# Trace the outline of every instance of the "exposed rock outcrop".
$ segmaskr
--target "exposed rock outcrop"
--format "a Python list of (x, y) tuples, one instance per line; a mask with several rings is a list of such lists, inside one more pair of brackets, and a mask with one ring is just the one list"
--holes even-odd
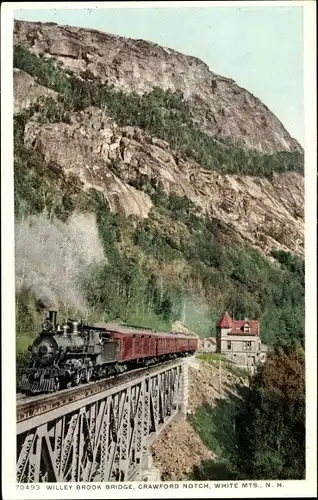
[[(131, 126), (120, 127), (103, 111), (92, 107), (70, 115), (69, 123), (45, 123), (39, 112), (26, 124), (24, 141), (28, 147), (34, 148), (43, 154), (46, 162), (52, 161), (81, 178), (87, 188), (92, 187), (103, 191), (113, 212), (146, 218), (152, 206), (151, 198), (143, 190), (133, 187), (141, 176), (162, 184), (166, 193), (173, 192), (181, 196), (185, 196), (202, 209), (203, 214), (218, 219), (251, 244), (267, 254), (274, 248), (281, 248), (299, 254), (303, 253), (304, 179), (300, 174), (289, 172), (274, 175), (273, 179), (243, 175), (224, 175), (216, 171), (204, 169), (193, 160), (177, 154), (168, 143)], [(268, 152), (300, 150), (298, 143), (292, 139), (278, 120), (261, 102), (247, 91), (238, 87), (233, 81), (216, 75), (200, 60), (145, 41), (128, 39), (91, 30), (57, 25), (16, 21), (13, 41), (46, 58), (53, 58), (63, 67), (84, 78), (98, 78), (126, 91), (146, 92), (157, 86), (174, 90), (181, 89), (192, 108), (194, 118), (204, 131), (217, 138), (227, 137), (234, 142), (239, 142), (246, 147)], [(28, 73), (14, 69), (15, 109), (16, 113), (41, 98), (57, 98), (57, 93), (40, 85)]]
[[(25, 132), (25, 142), (28, 147), (33, 147), (43, 154), (47, 162), (54, 161), (64, 169), (78, 175), (87, 187), (94, 187), (103, 191), (108, 198), (112, 211), (127, 215), (134, 214), (140, 217), (147, 217), (152, 204), (150, 196), (128, 184), (136, 179), (142, 174), (159, 182), (163, 185), (166, 192), (173, 192), (181, 196), (186, 196), (201, 208), (206, 215), (217, 218), (229, 225), (253, 245), (266, 252), (274, 247), (286, 249), (301, 255), (303, 244), (303, 212), (304, 201), (303, 178), (300, 174), (288, 172), (275, 175), (273, 181), (263, 178), (239, 175), (222, 175), (216, 172), (203, 169), (194, 161), (177, 157), (165, 142), (149, 136), (139, 129), (131, 127), (119, 127), (101, 111), (95, 108), (90, 108), (72, 115), (70, 124), (62, 123), (40, 123), (33, 119), (27, 124)], [(116, 161), (117, 176), (109, 167), (111, 161)]]
[(287, 151), (300, 151), (301, 147), (288, 133), (276, 116), (257, 98), (246, 90), (238, 86), (233, 80), (217, 75), (201, 60), (146, 41), (130, 39), (93, 30), (47, 23), (15, 21), (14, 32), (14, 43), (23, 45), (31, 51), (46, 58), (53, 58), (63, 67), (85, 78), (97, 78), (127, 92), (135, 91), (142, 94), (151, 90), (157, 86), (164, 89), (181, 90), (191, 107), (194, 118), (204, 132), (216, 138), (229, 138), (248, 148), (264, 152)]
[(22, 110), (30, 106), (41, 99), (44, 99), (50, 97), (56, 99), (58, 94), (52, 90), (42, 86), (37, 83), (32, 76), (25, 72), (19, 69), (14, 68), (13, 78), (14, 88), (14, 113), (18, 113)]

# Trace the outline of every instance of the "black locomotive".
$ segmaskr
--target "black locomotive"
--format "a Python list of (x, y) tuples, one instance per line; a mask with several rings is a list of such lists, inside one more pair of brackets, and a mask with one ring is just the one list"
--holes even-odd
[(42, 325), (42, 331), (29, 349), (31, 353), (31, 361), (29, 366), (22, 375), (20, 390), (24, 392), (53, 392), (71, 385), (77, 385), (81, 382), (89, 382), (93, 376), (98, 378), (111, 375), (124, 370), (124, 366), (113, 366), (117, 358), (117, 352), (119, 348), (119, 341), (110, 339), (109, 335), (104, 328), (93, 327), (77, 321), (69, 321), (61, 326), (56, 323), (56, 311), (50, 311), (49, 316)]

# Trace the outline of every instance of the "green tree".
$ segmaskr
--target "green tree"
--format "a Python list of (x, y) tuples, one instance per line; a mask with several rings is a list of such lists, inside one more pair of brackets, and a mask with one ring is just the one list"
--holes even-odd
[(276, 347), (277, 348), (270, 352), (265, 363), (261, 367), (251, 381), (249, 393), (235, 419), (236, 429), (237, 446), (233, 450), (232, 461), (236, 466), (242, 478), (259, 479), (303, 479), (305, 475), (305, 362), (303, 349), (299, 346)]
[(296, 345), (276, 348), (269, 352), (266, 361), (250, 379), (249, 388), (240, 384), (225, 393), (226, 397), (220, 398), (213, 407), (207, 404), (199, 408), (194, 415), (190, 417), (190, 421), (204, 442), (217, 456), (215, 460), (205, 461), (194, 468), (191, 479), (197, 480), (226, 479), (245, 480), (249, 479), (254, 480), (305, 479), (305, 359), (303, 347)]

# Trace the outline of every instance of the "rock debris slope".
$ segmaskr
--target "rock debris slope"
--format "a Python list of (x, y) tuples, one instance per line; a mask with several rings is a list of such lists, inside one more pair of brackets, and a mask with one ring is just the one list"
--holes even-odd
[[(195, 465), (199, 465), (201, 461), (208, 460), (214, 460), (216, 456), (202, 441), (192, 425), (188, 421), (184, 421), (175, 422), (166, 429), (153, 444), (152, 449), (152, 454), (155, 464), (161, 470), (162, 480), (173, 481), (183, 481), (188, 479)], [(204, 405), (214, 406), (220, 396), (219, 391), (219, 382), (218, 369), (205, 362), (197, 359), (190, 362), (189, 373), (189, 406), (188, 410), (191, 415), (195, 414), (196, 410)], [(241, 383), (240, 379), (224, 368), (222, 371), (222, 386), (227, 389), (235, 383)]]

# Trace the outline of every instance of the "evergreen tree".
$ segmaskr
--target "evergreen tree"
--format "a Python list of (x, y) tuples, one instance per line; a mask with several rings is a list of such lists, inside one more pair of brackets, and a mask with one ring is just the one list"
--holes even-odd
[(305, 475), (305, 361), (303, 348), (299, 346), (289, 347), (276, 347), (268, 356), (265, 363), (261, 367), (251, 381), (249, 393), (235, 419), (237, 444), (233, 449), (232, 461), (242, 478), (257, 479), (304, 479)]

